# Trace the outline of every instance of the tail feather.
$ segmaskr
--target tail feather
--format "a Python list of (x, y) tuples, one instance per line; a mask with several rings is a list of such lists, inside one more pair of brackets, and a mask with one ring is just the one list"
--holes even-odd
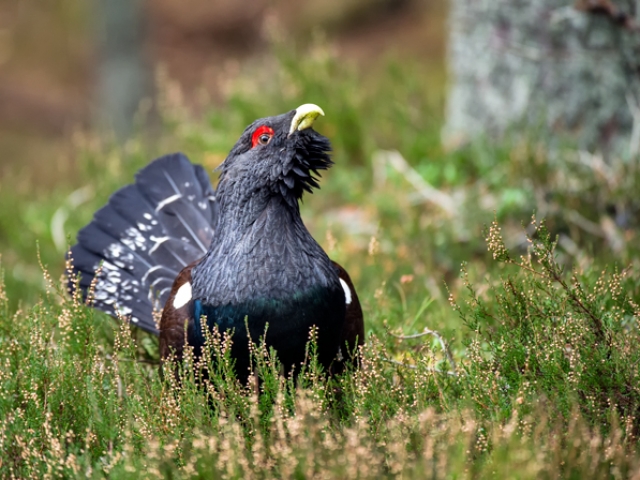
[(212, 220), (211, 207), (210, 202), (215, 195), (207, 175), (202, 167), (192, 165), (183, 154), (178, 153), (163, 157), (150, 164), (136, 174), (136, 185), (150, 201), (158, 212), (166, 205), (171, 204), (174, 199), (181, 198), (191, 203), (201, 211), (203, 217)]
[[(152, 316), (153, 309), (161, 307), (170, 293), (171, 285), (181, 269), (202, 257), (206, 252), (212, 240), (216, 210), (215, 193), (203, 167), (191, 164), (184, 154), (177, 153), (159, 158), (137, 173), (135, 183), (119, 190), (112, 195), (107, 205), (96, 212), (93, 221), (79, 232), (77, 244), (71, 248), (74, 270), (81, 275), (79, 286), (85, 298), (98, 266), (103, 265), (96, 282), (93, 306), (115, 316), (117, 312), (130, 318), (131, 322), (147, 331), (157, 334), (157, 328)], [(76, 288), (70, 280), (70, 289)]]
[[(102, 265), (96, 284), (92, 304), (96, 308), (114, 316), (120, 315), (129, 318), (132, 323), (150, 332), (157, 332), (153, 317), (148, 313), (153, 311), (154, 307), (150, 296), (140, 295), (142, 291), (139, 280), (128, 272), (122, 270), (100, 256), (85, 249), (80, 245), (75, 245), (72, 249), (72, 256), (75, 265)], [(94, 268), (87, 269), (75, 269), (80, 275), (79, 285), (85, 299), (95, 274)]]
[(128, 223), (128, 227), (132, 227), (144, 233), (144, 237), (138, 241), (142, 242), (141, 248), (151, 248), (147, 243), (151, 237), (159, 237), (164, 234), (164, 230), (158, 219), (154, 217), (154, 209), (149, 201), (143, 195), (135, 184), (125, 187), (116, 192), (109, 200), (109, 204), (95, 214), (95, 220), (103, 225), (113, 221), (111, 210), (114, 210), (122, 219)]
[(92, 222), (78, 233), (78, 243), (90, 252), (100, 256), (104, 259), (109, 261), (117, 267), (125, 271), (129, 271), (133, 276), (142, 276), (151, 266), (148, 256), (139, 253), (131, 249), (128, 245), (131, 235), (126, 232), (117, 233), (117, 230), (107, 231), (101, 228), (99, 224)]
[(171, 280), (172, 282), (183, 267), (202, 257), (204, 253), (198, 249), (187, 243), (182, 239), (167, 236), (159, 238), (155, 241), (155, 245), (148, 251), (154, 267), (160, 265), (172, 271)]
[(183, 199), (179, 199), (168, 204), (160, 205), (161, 208), (156, 211), (157, 218), (167, 230), (172, 232), (173, 236), (187, 242), (199, 250), (201, 256), (207, 252), (212, 233), (211, 220), (204, 217), (201, 211), (199, 211), (189, 202)]

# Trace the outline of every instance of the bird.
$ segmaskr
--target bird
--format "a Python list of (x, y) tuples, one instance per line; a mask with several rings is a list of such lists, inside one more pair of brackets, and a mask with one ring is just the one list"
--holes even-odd
[[(218, 185), (214, 190), (205, 168), (192, 163), (183, 153), (173, 153), (154, 160), (136, 174), (134, 183), (117, 190), (79, 233), (67, 256), (73, 266), (68, 285), (71, 292), (78, 290), (92, 306), (159, 337), (161, 362), (171, 358), (181, 361), (186, 345), (192, 347), (196, 360), (204, 354), (205, 330), (227, 332), (232, 338), (231, 352), (237, 378), (245, 383), (251, 373), (251, 344), (264, 339), (266, 346), (275, 350), (285, 373), (295, 372), (304, 361), (312, 327), (316, 329), (318, 361), (329, 374), (341, 373), (365, 339), (363, 313), (354, 285), (344, 267), (331, 260), (305, 226), (299, 210), (304, 191), (310, 193), (319, 188), (320, 172), (333, 166), (330, 141), (311, 127), (324, 110), (313, 104), (305, 104), (286, 113), (256, 120), (247, 127), (220, 166)], [(162, 309), (159, 323), (153, 313)]]

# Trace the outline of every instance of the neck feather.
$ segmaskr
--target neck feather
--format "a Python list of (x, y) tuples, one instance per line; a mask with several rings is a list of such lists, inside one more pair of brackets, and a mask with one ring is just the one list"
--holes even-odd
[(195, 267), (192, 274), (195, 297), (203, 299), (206, 303), (214, 305), (239, 303), (248, 299), (265, 298), (286, 298), (294, 293), (318, 287), (336, 286), (339, 281), (337, 273), (326, 254), (307, 230), (301, 218), (297, 202), (293, 205), (279, 195), (262, 195), (255, 193), (242, 202), (221, 202), (218, 220), (210, 249), (200, 264)]

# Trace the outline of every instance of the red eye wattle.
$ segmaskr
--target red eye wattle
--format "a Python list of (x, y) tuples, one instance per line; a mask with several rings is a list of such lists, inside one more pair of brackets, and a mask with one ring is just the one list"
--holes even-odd
[(267, 145), (270, 141), (274, 134), (274, 130), (266, 125), (264, 125), (257, 128), (254, 132), (252, 136), (252, 148), (254, 148), (258, 145)]

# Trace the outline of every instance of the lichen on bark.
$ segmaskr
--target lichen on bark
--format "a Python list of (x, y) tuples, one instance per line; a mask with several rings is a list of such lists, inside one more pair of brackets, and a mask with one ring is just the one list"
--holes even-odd
[[(501, 134), (515, 126), (535, 126), (538, 132), (544, 132), (552, 145), (568, 139), (579, 148), (620, 156), (638, 153), (640, 136), (640, 36), (635, 19), (640, 6), (640, 0), (618, 0), (614, 2), (595, 0), (573, 3), (569, 0), (452, 0), (450, 18), (449, 64), (452, 78), (443, 133), (445, 141), (454, 144), (481, 135)], [(614, 12), (598, 9), (598, 5), (616, 8)]]

